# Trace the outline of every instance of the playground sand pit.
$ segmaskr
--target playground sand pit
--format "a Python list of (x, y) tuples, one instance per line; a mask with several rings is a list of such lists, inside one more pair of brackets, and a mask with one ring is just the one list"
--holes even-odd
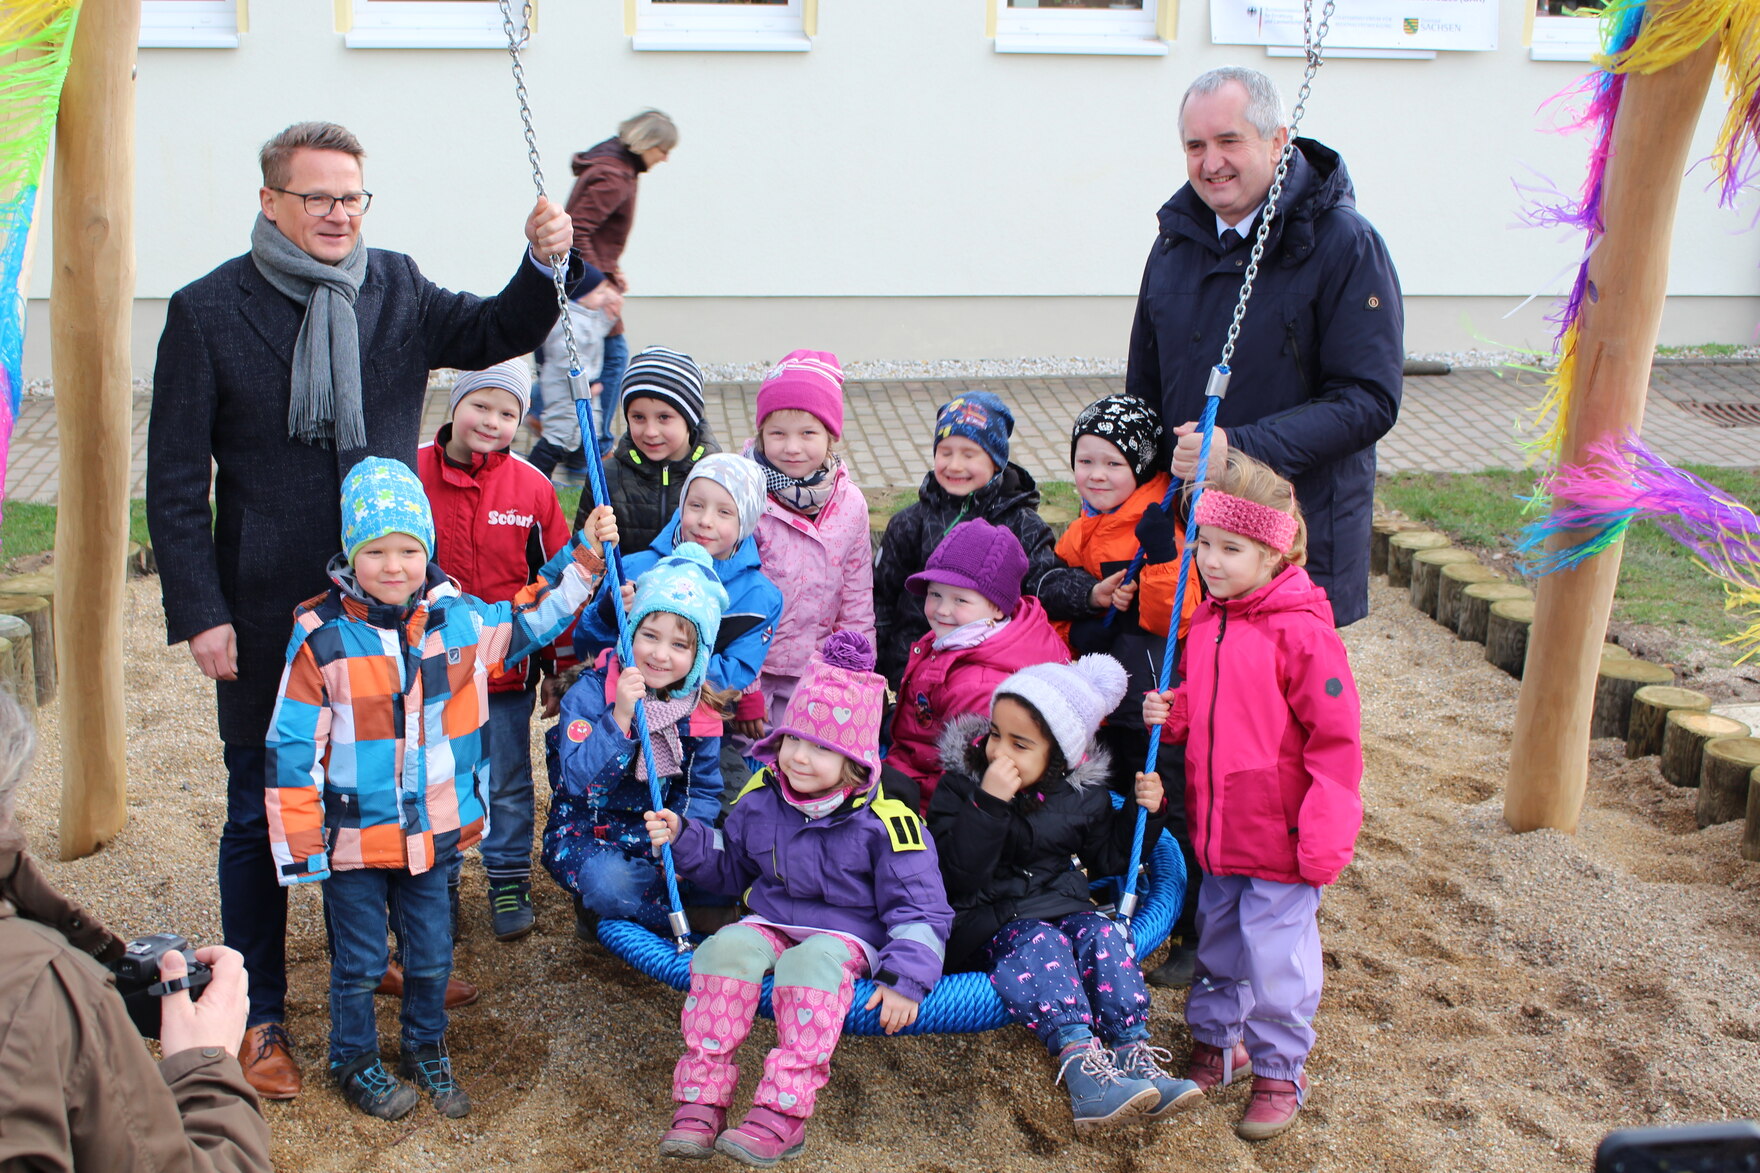
[[(1513, 835), (1501, 823), (1501, 784), (1517, 684), (1405, 604), (1405, 592), (1375, 585), (1372, 616), (1345, 633), (1365, 705), (1366, 819), (1355, 862), (1321, 907), (1326, 973), (1310, 1106), (1293, 1132), (1255, 1147), (1232, 1136), (1247, 1093), (1242, 1084), (1159, 1126), (1077, 1140), (1046, 1057), (1024, 1032), (844, 1042), (797, 1169), (898, 1170), (1586, 1170), (1598, 1137), (1614, 1127), (1760, 1115), (1754, 1064), (1760, 1029), (1760, 867), (1738, 857), (1739, 822), (1700, 832), (1693, 817), (1694, 792), (1663, 783), (1652, 759), (1628, 763), (1614, 741), (1596, 743), (1580, 832)], [(667, 1118), (680, 996), (574, 938), (567, 903), (545, 876), (537, 881), (538, 932), (508, 945), (489, 936), (480, 867), (466, 867), (465, 921), (456, 970), (482, 987), (482, 1001), (454, 1014), (450, 1046), (476, 1110), (461, 1122), (440, 1119), (426, 1103), (401, 1123), (374, 1122), (346, 1108), (322, 1074), (327, 973), (317, 890), (295, 891), (290, 920), (291, 1028), (307, 1071), (307, 1090), (296, 1102), (266, 1106), (280, 1171), (656, 1169), (655, 1141)], [(210, 693), (182, 647), (164, 648), (156, 579), (130, 583), (127, 649), (129, 824), (114, 844), (88, 860), (46, 865), (54, 880), (126, 935), (171, 928), (206, 942), (220, 937), (213, 859), (226, 804)], [(53, 861), (59, 784), (58, 709), (42, 713), (43, 751), (19, 801), (24, 824), (41, 856)], [(1184, 1059), (1183, 992), (1156, 991), (1156, 1040)], [(773, 1031), (761, 1023), (746, 1051), (746, 1094)], [(395, 1003), (381, 999), (381, 1036), (395, 1053)]]

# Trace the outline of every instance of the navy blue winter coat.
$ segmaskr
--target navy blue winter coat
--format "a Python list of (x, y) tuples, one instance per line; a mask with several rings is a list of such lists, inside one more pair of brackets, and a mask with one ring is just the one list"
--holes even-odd
[[(1365, 617), (1376, 441), (1394, 425), (1400, 401), (1404, 353), (1402, 292), (1384, 241), (1355, 207), (1351, 181), (1338, 153), (1312, 140), (1299, 137), (1277, 220), (1273, 225), (1231, 365), (1233, 380), (1216, 416), (1232, 447), (1269, 465), (1293, 482), (1309, 528), (1308, 572), (1328, 592), (1339, 627)], [(1168, 428), (1200, 419), (1209, 370), (1217, 362), (1240, 289), (1256, 221), (1242, 243), (1225, 252), (1218, 238), (1215, 213), (1186, 184), (1159, 210), (1160, 233), (1145, 268), (1131, 340), (1126, 389), (1160, 406)]]

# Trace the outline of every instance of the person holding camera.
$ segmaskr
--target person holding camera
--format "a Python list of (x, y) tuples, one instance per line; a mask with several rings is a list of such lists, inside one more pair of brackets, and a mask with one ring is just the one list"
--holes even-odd
[[(0, 691), (0, 1169), (141, 1171), (271, 1171), (268, 1129), (236, 1055), (245, 1031), (248, 981), (239, 952), (219, 946), (195, 950), (194, 958), (211, 972), (197, 1002), (182, 988), (158, 998), (163, 1059), (155, 1065), (106, 966), (124, 957), (124, 942), (48, 883), (14, 824), (14, 796), (35, 752), (35, 732), (16, 700)], [(182, 951), (166, 950), (157, 974), (175, 986), (190, 968)]]

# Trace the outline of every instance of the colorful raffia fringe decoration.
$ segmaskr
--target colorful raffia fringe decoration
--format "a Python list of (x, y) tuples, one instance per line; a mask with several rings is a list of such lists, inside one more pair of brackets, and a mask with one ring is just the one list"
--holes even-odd
[(1583, 305), (1598, 300), (1599, 293), (1589, 276), (1589, 261), (1605, 230), (1602, 218), (1603, 182), (1626, 75), (1655, 73), (1679, 62), (1716, 38), (1730, 107), (1712, 157), (1722, 205), (1733, 207), (1740, 192), (1754, 185), (1760, 162), (1760, 0), (1648, 0), (1610, 0), (1601, 17), (1605, 53), (1597, 58), (1599, 69), (1554, 98), (1581, 109), (1561, 130), (1587, 130), (1593, 138), (1587, 175), (1579, 198), (1533, 208), (1526, 217), (1533, 224), (1582, 228), (1589, 238), (1572, 288), (1549, 319), (1557, 325), (1556, 362), (1534, 420), (1545, 429), (1526, 446), (1538, 456), (1556, 462), (1561, 452), (1577, 362), (1578, 322)]
[[(1724, 584), (1727, 608), (1749, 622), (1746, 629), (1722, 642), (1745, 649), (1738, 663), (1760, 653), (1760, 520), (1754, 510), (1705, 480), (1670, 465), (1630, 433), (1621, 440), (1605, 439), (1589, 446), (1587, 462), (1558, 469), (1546, 483), (1553, 504), (1549, 515), (1524, 527), (1518, 551), (1533, 571), (1543, 575), (1574, 567), (1620, 542), (1631, 522), (1651, 520), (1689, 550), (1700, 567)], [(1546, 550), (1549, 538), (1569, 532), (1574, 544)]]
[(26, 274), (24, 270), (42, 171), (68, 66), (79, 0), (4, 0), (0, 5), (0, 485), (4, 484), (10, 441), (20, 406)]

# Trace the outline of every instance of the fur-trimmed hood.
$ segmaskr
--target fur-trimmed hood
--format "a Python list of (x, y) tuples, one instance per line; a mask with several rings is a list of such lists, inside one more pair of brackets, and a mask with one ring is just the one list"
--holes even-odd
[[(938, 740), (940, 762), (944, 772), (959, 772), (981, 780), (988, 763), (981, 742), (989, 727), (988, 715), (972, 713), (957, 716), (948, 723)], [(1095, 745), (1082, 762), (1069, 769), (1063, 779), (1072, 789), (1081, 790), (1097, 785), (1104, 786), (1110, 772), (1110, 754), (1104, 747)]]

